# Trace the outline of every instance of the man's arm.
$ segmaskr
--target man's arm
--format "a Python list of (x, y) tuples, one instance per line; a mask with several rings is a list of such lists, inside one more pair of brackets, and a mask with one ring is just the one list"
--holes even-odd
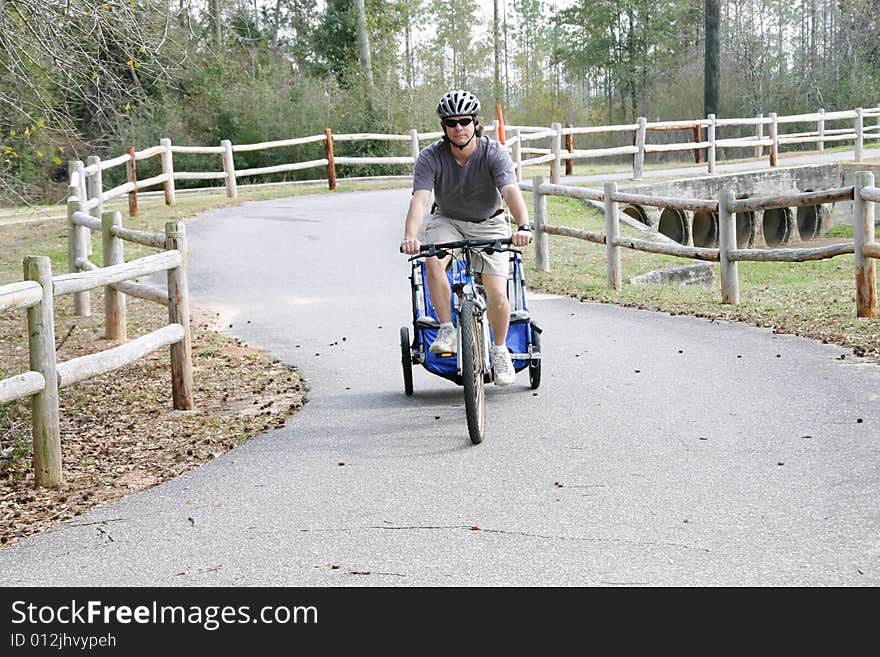
[[(503, 199), (515, 220), (517, 227), (525, 225), (529, 223), (529, 218), (527, 205), (517, 183), (505, 185), (501, 188), (500, 192)], [(514, 232), (512, 238), (514, 246), (526, 246), (530, 240), (530, 233), (525, 232)]]
[(401, 246), (401, 250), (405, 253), (412, 255), (419, 253), (420, 243), (417, 237), (425, 214), (428, 208), (431, 198), (431, 192), (427, 190), (415, 190), (410, 201), (405, 223), (405, 229), (404, 236)]

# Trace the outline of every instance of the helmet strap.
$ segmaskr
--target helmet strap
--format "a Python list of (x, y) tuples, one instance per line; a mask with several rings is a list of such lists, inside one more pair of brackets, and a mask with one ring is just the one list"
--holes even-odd
[(463, 150), (469, 145), (476, 135), (476, 129), (468, 140), (464, 144), (460, 145), (450, 139), (444, 127), (443, 140), (447, 142), (451, 145)]
[(462, 145), (460, 145), (449, 139), (448, 140), (452, 145), (462, 150), (464, 150), (474, 138), (476, 134), (472, 134), (470, 138)]

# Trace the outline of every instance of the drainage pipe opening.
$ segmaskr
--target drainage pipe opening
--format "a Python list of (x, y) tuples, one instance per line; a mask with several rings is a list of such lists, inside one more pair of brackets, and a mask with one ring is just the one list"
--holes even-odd
[(633, 204), (635, 205), (629, 205), (623, 208), (622, 212), (643, 224), (650, 227), (651, 223), (646, 212), (642, 206)]
[(687, 245), (689, 241), (689, 226), (685, 215), (683, 211), (672, 208), (664, 208), (660, 215), (658, 225), (658, 232), (683, 245)]
[(792, 213), (790, 208), (772, 208), (764, 211), (763, 215), (762, 226), (765, 240), (768, 247), (780, 246), (789, 242), (792, 236), (791, 233)]
[(718, 244), (718, 217), (717, 213), (702, 212), (694, 212), (693, 217), (691, 230), (693, 239), (693, 246), (698, 247), (715, 248)]
[[(821, 221), (819, 217), (819, 206), (806, 206), (798, 207), (796, 211), (796, 221), (799, 235), (802, 240), (810, 240), (814, 239), (818, 236), (821, 225)], [(810, 192), (815, 191), (812, 189), (805, 189), (804, 192)]]
[(737, 248), (751, 248), (754, 244), (756, 227), (755, 222), (755, 213), (749, 210), (748, 212), (736, 213), (735, 217), (736, 221), (736, 244)]
[[(754, 211), (735, 213), (736, 233), (736, 248), (751, 248), (755, 245), (757, 230), (756, 216)], [(737, 198), (741, 200), (750, 197), (746, 194), (740, 194)]]

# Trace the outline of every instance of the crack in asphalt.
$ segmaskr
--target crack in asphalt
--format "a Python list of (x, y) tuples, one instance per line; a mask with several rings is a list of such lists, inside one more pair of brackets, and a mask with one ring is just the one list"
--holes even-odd
[(311, 529), (299, 529), (301, 533), (344, 531), (371, 530), (371, 529), (401, 531), (410, 530), (464, 530), (497, 534), (518, 536), (548, 540), (573, 541), (655, 547), (668, 547), (701, 552), (711, 553), (710, 549), (697, 546), (678, 543), (647, 541), (634, 541), (625, 539), (603, 538), (541, 534), (529, 532), (482, 528), (475, 525), (412, 525), (410, 526), (369, 526), (357, 528)]

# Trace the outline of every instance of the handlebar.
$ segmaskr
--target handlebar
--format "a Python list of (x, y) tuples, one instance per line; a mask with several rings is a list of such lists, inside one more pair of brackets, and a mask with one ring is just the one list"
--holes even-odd
[(519, 249), (513, 248), (506, 248), (512, 246), (512, 241), (510, 237), (491, 240), (463, 240), (443, 243), (423, 244), (420, 247), (420, 253), (411, 256), (407, 259), (410, 261), (421, 258), (434, 257), (443, 258), (447, 256), (451, 250), (460, 249), (479, 252), (485, 252), (489, 254), (496, 252), (509, 252), (522, 253)]

